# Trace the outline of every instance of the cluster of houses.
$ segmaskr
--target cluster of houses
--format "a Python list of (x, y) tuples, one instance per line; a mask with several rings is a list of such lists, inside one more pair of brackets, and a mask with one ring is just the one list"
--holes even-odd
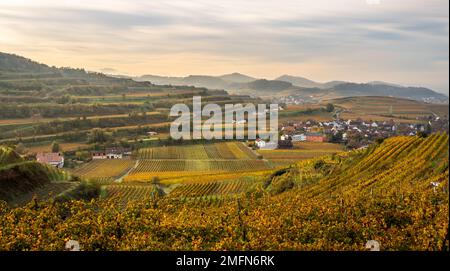
[[(303, 121), (292, 121), (285, 123), (281, 130), (282, 134), (280, 137), (277, 148), (288, 148), (292, 147), (292, 142), (326, 142), (343, 143), (353, 147), (362, 147), (380, 138), (386, 138), (400, 135), (413, 136), (419, 133), (448, 132), (448, 120), (444, 120), (438, 117), (423, 122), (417, 123), (397, 123), (393, 120), (383, 121), (365, 121), (361, 119), (351, 120), (343, 120), (337, 119), (333, 121), (317, 121), (313, 120)], [(258, 139), (255, 142), (256, 147), (263, 149), (272, 149), (275, 147), (262, 140)]]
[(92, 159), (122, 159), (126, 156), (130, 156), (131, 154), (131, 149), (129, 148), (116, 147), (114, 148), (107, 148), (103, 150), (99, 151), (93, 151), (92, 154)]

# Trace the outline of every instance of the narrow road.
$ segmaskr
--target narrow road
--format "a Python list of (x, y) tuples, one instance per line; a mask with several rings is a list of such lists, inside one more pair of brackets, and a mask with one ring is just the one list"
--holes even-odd
[(129, 174), (132, 170), (137, 168), (139, 162), (139, 158), (135, 163), (133, 167), (132, 167), (125, 173), (113, 181), (115, 183), (121, 183), (123, 182), (123, 178), (129, 175)]

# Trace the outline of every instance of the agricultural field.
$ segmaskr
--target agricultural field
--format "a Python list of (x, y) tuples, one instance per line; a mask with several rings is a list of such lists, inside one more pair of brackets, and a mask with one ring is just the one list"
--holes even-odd
[(289, 149), (285, 150), (281, 149), (273, 150), (256, 150), (262, 157), (270, 162), (273, 167), (277, 167), (291, 164), (301, 160), (305, 160), (337, 153), (343, 151), (343, 147), (338, 144), (329, 143), (311, 142), (294, 142), (294, 149)]
[(156, 185), (130, 185), (116, 184), (107, 185), (103, 186), (103, 193), (102, 198), (103, 200), (113, 202), (113, 203), (123, 207), (129, 202), (136, 201), (149, 200), (159, 195), (160, 191)]
[(102, 183), (107, 183), (112, 181), (120, 177), (125, 174), (135, 165), (136, 161), (128, 159), (100, 159), (98, 160), (94, 160), (72, 171), (72, 174), (79, 177)]
[(266, 161), (259, 158), (257, 153), (250, 149), (241, 142), (221, 142), (217, 143), (201, 144), (173, 146), (165, 146), (140, 149), (137, 153), (138, 163), (123, 180), (128, 181), (148, 181), (155, 177), (165, 180), (182, 177), (216, 174), (231, 172), (252, 171), (266, 170), (271, 168), (270, 164)]
[(50, 199), (68, 190), (72, 189), (79, 184), (75, 182), (51, 182), (34, 190), (31, 192), (24, 194), (17, 198), (9, 204), (13, 207), (23, 206), (28, 203), (33, 199), (36, 199), (41, 201), (45, 201)]
[[(33, 145), (25, 145), (25, 147), (28, 153), (50, 152), (51, 152), (51, 148), (52, 144), (53, 143), (49, 142), (45, 144)], [(59, 145), (62, 151), (75, 151), (84, 149), (89, 147), (90, 145), (86, 143), (60, 143)]]
[[(4, 232), (20, 233), (5, 235), (0, 239), (0, 246), (6, 250), (28, 249), (37, 250), (64, 249), (64, 242), (60, 236), (76, 237), (85, 251), (98, 250), (100, 239), (105, 250), (291, 250), (364, 251), (367, 240), (375, 240), (380, 243), (383, 251), (400, 250), (447, 251), (448, 213), (448, 134), (434, 134), (427, 137), (407, 136), (390, 138), (366, 149), (355, 150), (339, 157), (329, 156), (300, 161), (293, 165), (247, 181), (243, 178), (219, 182), (212, 181), (179, 183), (170, 191), (156, 200), (151, 199), (156, 194), (161, 195), (158, 185), (116, 184), (104, 187), (105, 200), (75, 201), (65, 204), (42, 203), (38, 208), (30, 204), (19, 210), (1, 207), (0, 222)], [(71, 218), (65, 219), (54, 215), (70, 208)], [(225, 200), (223, 194), (237, 193), (229, 199)], [(252, 186), (262, 181), (262, 186), (252, 191)], [(47, 238), (42, 238), (38, 235), (45, 232)], [(41, 238), (36, 243), (33, 238)]]
[(149, 148), (143, 148), (138, 151), (138, 159), (169, 159), (192, 160), (202, 160), (225, 159), (237, 160), (256, 159), (257, 155), (240, 142), (222, 142), (218, 143), (173, 146), (165, 146)]
[(195, 176), (206, 174), (218, 174), (230, 172), (251, 171), (267, 170), (271, 168), (270, 164), (266, 161), (262, 160), (139, 160), (138, 166), (131, 171), (129, 175), (124, 178), (125, 181), (149, 181), (154, 177), (158, 177), (163, 180), (176, 178), (180, 177)]
[(279, 111), (279, 122), (294, 121), (306, 121), (310, 120), (323, 121), (332, 121), (333, 117), (331, 113), (324, 110), (325, 107), (326, 106), (318, 103), (311, 104), (295, 105), (288, 105), (283, 111)]
[(195, 182), (183, 184), (177, 186), (170, 192), (169, 197), (174, 198), (190, 198), (194, 197), (215, 196), (226, 196), (243, 193), (256, 184), (255, 180), (246, 178), (248, 179), (242, 179), (227, 181), (200, 182)]
[(387, 121), (392, 119), (396, 122), (403, 123), (416, 123), (419, 117), (420, 118), (431, 116), (439, 116), (441, 117), (448, 116), (449, 105), (441, 104), (430, 104), (401, 98), (383, 97), (349, 97), (324, 101), (324, 103), (331, 103), (343, 110), (340, 117), (344, 119), (353, 119), (360, 118), (366, 121)]

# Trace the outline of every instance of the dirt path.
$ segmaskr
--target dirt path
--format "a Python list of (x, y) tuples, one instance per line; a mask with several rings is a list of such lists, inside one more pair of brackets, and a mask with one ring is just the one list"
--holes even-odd
[(119, 177), (114, 180), (113, 183), (121, 183), (123, 182), (123, 178), (129, 175), (130, 172), (134, 169), (136, 169), (139, 163), (139, 160), (136, 160), (136, 161), (133, 167), (132, 167), (125, 173)]

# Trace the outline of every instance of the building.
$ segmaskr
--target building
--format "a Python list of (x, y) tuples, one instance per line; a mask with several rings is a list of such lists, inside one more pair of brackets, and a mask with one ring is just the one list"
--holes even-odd
[(58, 168), (62, 168), (64, 165), (64, 156), (60, 153), (38, 153), (36, 156), (36, 160), (41, 163), (50, 165), (54, 166)]
[(129, 149), (125, 149), (120, 147), (116, 147), (114, 148), (107, 148), (103, 151), (96, 151), (92, 152), (92, 159), (122, 159), (123, 157), (131, 154), (131, 152)]
[(259, 149), (260, 147), (260, 149), (265, 147), (266, 146), (266, 142), (263, 140), (259, 138), (255, 140), (255, 144)]
[(265, 145), (259, 149), (263, 150), (272, 150), (277, 149), (278, 146), (277, 143), (270, 141), (269, 142), (265, 142)]
[(292, 140), (293, 142), (306, 141), (306, 135), (304, 134), (300, 134), (298, 135), (294, 135), (292, 136)]
[(306, 141), (311, 142), (326, 142), (326, 136), (320, 133), (307, 133), (306, 136)]

